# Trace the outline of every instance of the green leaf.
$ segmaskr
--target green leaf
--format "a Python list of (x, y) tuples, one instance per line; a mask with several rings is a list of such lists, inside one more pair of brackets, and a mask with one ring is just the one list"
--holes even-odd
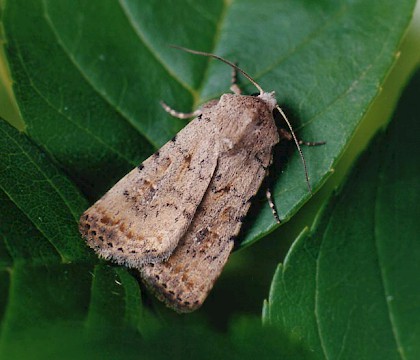
[(279, 326), (282, 330), (292, 334), (316, 354), (316, 358), (389, 359), (417, 359), (420, 352), (420, 289), (418, 279), (420, 271), (420, 245), (417, 239), (420, 228), (418, 220), (420, 196), (418, 181), (420, 173), (416, 156), (418, 146), (419, 118), (420, 111), (418, 96), (420, 89), (420, 72), (417, 72), (403, 97), (394, 119), (385, 134), (381, 134), (361, 158), (343, 188), (333, 199), (320, 218), (314, 229), (300, 237), (292, 247), (283, 265), (279, 266), (273, 280), (269, 299), (264, 310), (264, 319), (266, 323)]
[[(328, 176), (379, 89), (396, 56), (399, 42), (407, 26), (415, 0), (402, 0), (396, 7), (394, 1), (342, 1), (304, 2), (267, 0), (258, 2), (248, 1), (175, 2), (101, 1), (6, 0), (2, 20), (15, 93), (27, 134), (48, 153), (81, 188), (89, 198), (95, 199), (133, 167), (173, 136), (186, 123), (170, 118), (159, 106), (160, 99), (182, 111), (188, 111), (228, 90), (231, 70), (225, 65), (170, 48), (169, 43), (215, 53), (237, 62), (269, 91), (274, 90), (302, 139), (328, 142), (322, 148), (304, 149), (312, 185), (316, 189)], [(295, 151), (286, 164), (282, 163), (273, 169), (274, 196), (282, 218), (287, 219), (310, 197), (299, 157)], [(244, 242), (248, 244), (274, 228), (275, 223), (267, 204), (261, 200)], [(256, 90), (243, 81), (249, 94)]]
[(89, 259), (89, 252), (77, 232), (77, 222), (81, 212), (86, 208), (87, 202), (80, 194), (76, 187), (59, 171), (52, 165), (45, 155), (33, 146), (28, 139), (2, 120), (0, 120), (0, 192), (2, 221), (0, 231), (2, 238), (2, 247), (5, 251), (0, 254), (0, 261), (7, 263), (11, 260), (16, 261), (25, 261), (41, 263), (56, 262), (66, 262)]
[[(0, 211), (1, 215), (0, 232), (0, 316), (1, 323), (0, 336), (0, 358), (18, 357), (22, 350), (16, 339), (33, 348), (33, 337), (40, 329), (65, 328), (66, 334), (77, 329), (83, 333), (98, 332), (105, 337), (111, 330), (122, 337), (128, 333), (145, 334), (151, 331), (152, 322), (146, 323), (138, 283), (125, 269), (96, 264), (96, 256), (92, 255), (78, 233), (77, 227), (78, 215), (88, 205), (75, 186), (53, 165), (45, 155), (24, 136), (0, 119)], [(56, 343), (62, 345), (63, 337)]]
[(74, 329), (77, 324), (73, 324), (73, 329), (69, 326), (54, 326), (38, 328), (18, 339), (10, 339), (15, 346), (14, 351), (7, 354), (7, 359), (79, 359), (160, 359), (211, 359), (222, 358), (243, 360), (256, 358), (264, 360), (279, 359), (311, 359), (311, 355), (297, 343), (291, 341), (276, 328), (262, 327), (260, 320), (252, 318), (242, 318), (236, 322), (224, 333), (217, 333), (205, 326), (176, 324), (170, 327), (162, 328), (151, 337), (145, 340), (130, 334), (124, 333), (125, 337), (121, 339), (120, 329), (114, 328), (113, 334), (105, 338), (98, 332), (96, 336), (86, 337), (82, 328)]

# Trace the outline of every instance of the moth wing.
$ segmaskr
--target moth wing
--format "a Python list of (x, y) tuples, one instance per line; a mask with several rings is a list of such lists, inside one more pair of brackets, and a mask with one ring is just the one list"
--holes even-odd
[(266, 174), (266, 169), (272, 161), (271, 146), (257, 154), (244, 151), (229, 157), (221, 157), (211, 182), (190, 226), (175, 250), (166, 262), (155, 264), (146, 264), (140, 270), (141, 276), (144, 282), (155, 294), (159, 298), (172, 308), (179, 312), (190, 312), (201, 306), (222, 270), (234, 245), (234, 241), (239, 232), (244, 217), (250, 206), (250, 198), (256, 194)]
[(124, 177), (100, 199), (82, 215), (79, 227), (88, 244), (102, 257), (130, 267), (138, 267), (145, 263), (151, 263), (164, 260), (170, 255), (187, 229), (208, 186), (216, 167), (218, 154), (213, 127), (208, 123), (197, 118), (179, 132), (176, 137), (164, 145), (161, 149)]

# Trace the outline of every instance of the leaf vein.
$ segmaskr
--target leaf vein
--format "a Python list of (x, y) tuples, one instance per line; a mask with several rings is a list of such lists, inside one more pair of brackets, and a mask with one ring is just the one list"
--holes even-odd
[(322, 333), (320, 321), (320, 317), (318, 312), (319, 308), (319, 278), (320, 276), (319, 271), (320, 265), (319, 267), (319, 262), (322, 250), (322, 245), (325, 235), (329, 226), (329, 223), (325, 231), (321, 241), (319, 245), (320, 248), (316, 260), (315, 282), (314, 303), (314, 316), (316, 324), (317, 329), (317, 333), (322, 351), (325, 358), (328, 359), (326, 345), (323, 338)]
[(130, 27), (140, 42), (146, 47), (149, 52), (169, 75), (177, 82), (189, 92), (194, 96), (194, 91), (188, 84), (183, 81), (170, 69), (159, 55), (147, 40), (138, 27), (136, 27), (133, 19), (125, 5), (123, 4), (123, 0), (118, 0), (118, 3), (122, 10), (125, 16)]
[[(101, 138), (87, 128), (81, 126), (81, 125), (65, 114), (47, 99), (43, 94), (37, 87), (33, 81), (25, 65), (25, 63), (21, 55), (21, 52), (19, 46), (17, 46), (17, 56), (21, 63), (22, 67), (26, 74), (29, 80), (31, 86), (34, 90), (46, 104), (68, 121), (76, 127), (80, 129), (89, 135), (95, 140), (97, 141), (106, 148), (109, 149), (123, 159), (134, 166), (136, 166), (135, 162), (128, 158), (111, 145), (107, 143)], [(44, 147), (53, 158), (54, 156)]]
[[(381, 260), (380, 252), (379, 247), (378, 240), (380, 237), (377, 233), (378, 225), (377, 217), (378, 211), (378, 193), (381, 186), (381, 182), (380, 175), (378, 175), (379, 184), (376, 186), (374, 204), (374, 219), (373, 240), (377, 256), (378, 261), (377, 262), (379, 270), (382, 288), (383, 289), (384, 299), (385, 302), (393, 336), (397, 349), (397, 353), (399, 354), (400, 358), (405, 360), (407, 358), (404, 351), (400, 338), (393, 314), (392, 309), (388, 300), (391, 295), (390, 294), (387, 285), (386, 277), (384, 269), (384, 265)], [(380, 167), (378, 171), (381, 171)]]
[(92, 82), (79, 65), (74, 57), (66, 47), (63, 42), (54, 25), (48, 13), (46, 3), (45, 5), (45, 0), (42, 1), (44, 11), (44, 15), (46, 22), (50, 28), (52, 33), (56, 39), (58, 44), (79, 73), (82, 77), (98, 95), (118, 113), (128, 124), (132, 126), (134, 130), (142, 135), (154, 148), (158, 148), (158, 145), (148, 136), (144, 130), (136, 126), (136, 125), (129, 115), (124, 112), (123, 109), (117, 106), (103, 93), (100, 90), (96, 85), (96, 84)]
[[(210, 53), (215, 53), (217, 45), (220, 40), (223, 26), (225, 20), (230, 6), (234, 1), (225, 0), (223, 1), (224, 5), (222, 10), (220, 13), (220, 17), (216, 23), (216, 28), (213, 39), (211, 48)], [(199, 95), (203, 90), (205, 85), (206, 79), (207, 81), (209, 75), (210, 65), (212, 59), (208, 56), (206, 66), (202, 77), (201, 82), (198, 87), (197, 92)], [(193, 109), (198, 108), (199, 104), (201, 101), (201, 95), (200, 95), (195, 98)]]

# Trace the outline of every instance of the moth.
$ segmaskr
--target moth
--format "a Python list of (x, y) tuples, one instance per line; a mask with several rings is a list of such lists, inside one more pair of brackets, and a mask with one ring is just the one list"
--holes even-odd
[[(292, 129), (284, 113), (277, 103), (273, 92), (265, 92), (248, 74), (231, 62), (213, 54), (181, 48), (190, 53), (213, 57), (227, 64), (244, 75), (260, 91), (257, 96), (242, 95), (234, 80), (232, 86), (233, 94), (224, 94), (217, 100), (210, 101), (191, 114), (179, 113), (163, 104), (164, 109), (172, 115), (182, 118), (196, 116), (187, 126), (155, 153), (125, 176), (80, 217), (80, 231), (87, 243), (101, 257), (138, 270), (143, 281), (153, 293), (168, 306), (179, 312), (190, 312), (201, 306), (220, 274), (232, 250), (236, 238), (253, 199), (267, 174), (273, 158), (273, 147), (281, 140), (273, 116), (273, 111), (277, 109)], [(291, 135), (301, 153), (298, 142), (292, 130)], [(277, 218), (274, 206), (267, 191), (270, 204)], [(306, 166), (302, 155), (306, 173)]]

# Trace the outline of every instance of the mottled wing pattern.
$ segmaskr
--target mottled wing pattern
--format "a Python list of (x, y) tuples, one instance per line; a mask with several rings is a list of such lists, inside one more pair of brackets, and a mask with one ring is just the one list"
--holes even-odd
[(130, 267), (138, 267), (142, 264), (165, 260), (172, 252), (190, 224), (215, 170), (218, 156), (215, 129), (206, 122), (197, 118), (188, 125), (158, 151), (124, 177), (99, 200), (82, 215), (80, 222), (80, 230), (89, 245), (102, 257)]
[[(168, 260), (164, 262), (144, 265), (140, 270), (141, 276), (146, 285), (163, 301), (169, 306), (180, 312), (187, 312), (195, 310), (202, 304), (222, 270), (234, 245), (234, 239), (238, 234), (243, 220), (250, 206), (251, 199), (257, 192), (266, 174), (266, 170), (272, 160), (272, 148), (278, 141), (278, 136), (271, 114), (271, 110), (258, 108), (263, 105), (254, 98), (247, 97), (251, 103), (245, 105), (255, 107), (255, 113), (261, 112), (270, 119), (267, 124), (262, 123), (255, 128), (260, 138), (255, 140), (256, 133), (248, 129), (244, 137), (236, 139), (237, 143), (242, 142), (239, 146), (220, 155), (217, 167), (202, 201), (189, 228)], [(235, 118), (225, 119), (220, 121), (231, 121), (236, 126), (235, 121), (242, 121), (244, 116), (248, 115), (242, 111), (244, 104), (239, 104), (240, 108), (236, 109)], [(222, 136), (221, 141), (231, 142)], [(246, 143), (252, 140), (252, 144)]]

